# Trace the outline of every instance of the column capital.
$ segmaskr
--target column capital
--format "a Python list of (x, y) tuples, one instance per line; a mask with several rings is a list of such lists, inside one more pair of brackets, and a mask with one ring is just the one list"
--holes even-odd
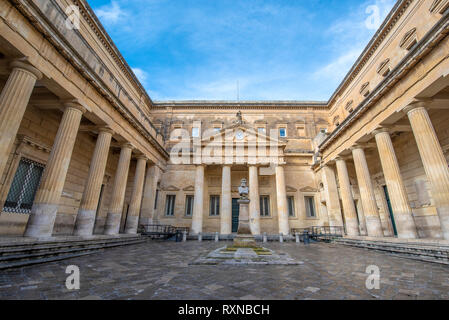
[(411, 103), (407, 106), (402, 109), (403, 112), (408, 115), (411, 112), (417, 109), (421, 109), (422, 108), (426, 109), (428, 106), (432, 101), (432, 99), (419, 99), (421, 100), (417, 100)]
[(382, 133), (386, 133), (390, 134), (390, 132), (391, 128), (386, 126), (382, 126), (377, 128), (371, 133), (375, 136)]
[(129, 142), (122, 142), (124, 143), (120, 144), (120, 147), (123, 148), (128, 148), (132, 150), (134, 149), (134, 146)]
[(144, 154), (140, 154), (136, 156), (137, 161), (138, 160), (142, 160), (147, 161), (148, 159)]
[(99, 133), (100, 132), (110, 133), (112, 136), (115, 132), (108, 126), (100, 126), (98, 129)]
[(351, 151), (357, 150), (361, 149), (362, 150), (366, 149), (366, 146), (357, 143), (352, 146), (350, 148)]
[(77, 99), (72, 99), (74, 100), (67, 100), (63, 101), (63, 106), (66, 108), (70, 108), (78, 110), (83, 114), (87, 112), (87, 108), (80, 103)]
[(26, 58), (21, 58), (15, 60), (10, 63), (10, 67), (13, 69), (22, 69), (27, 71), (31, 73), (35, 76), (37, 80), (40, 80), (43, 76), (41, 72), (36, 68), (32, 66), (32, 65), (28, 63)]

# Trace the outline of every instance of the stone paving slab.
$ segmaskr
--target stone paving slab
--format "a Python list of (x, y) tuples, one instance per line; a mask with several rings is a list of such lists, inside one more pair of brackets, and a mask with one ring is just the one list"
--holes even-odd
[[(267, 243), (265, 247), (271, 250), (285, 253), (296, 260), (303, 261), (302, 265), (291, 266), (279, 265), (190, 265), (193, 261), (216, 249), (223, 247), (223, 243), (190, 241), (185, 243), (165, 242), (151, 242), (125, 247), (115, 248), (93, 255), (40, 265), (0, 271), (0, 299), (168, 299), (172, 300), (185, 299), (201, 300), (206, 299), (232, 300), (249, 299), (287, 299), (291, 300), (312, 299), (449, 299), (449, 270), (447, 266), (406, 259), (372, 251), (332, 244), (318, 243), (307, 246), (294, 243)], [(81, 278), (80, 290), (68, 290), (65, 285), (67, 275), (65, 271), (68, 265), (76, 265), (80, 268)], [(380, 290), (368, 290), (365, 285), (368, 275), (365, 268), (370, 265), (377, 265), (380, 270)]]

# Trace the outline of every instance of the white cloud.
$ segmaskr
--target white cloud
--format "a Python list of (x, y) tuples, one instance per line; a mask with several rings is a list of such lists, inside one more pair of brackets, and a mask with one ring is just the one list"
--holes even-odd
[(147, 82), (149, 77), (147, 72), (142, 69), (138, 68), (132, 68), (132, 72), (133, 71), (135, 75), (144, 87), (148, 86), (147, 85)]
[(99, 18), (106, 24), (114, 24), (118, 22), (123, 18), (126, 17), (126, 11), (122, 10), (120, 6), (116, 1), (112, 1), (109, 5), (102, 6), (95, 10), (96, 13)]

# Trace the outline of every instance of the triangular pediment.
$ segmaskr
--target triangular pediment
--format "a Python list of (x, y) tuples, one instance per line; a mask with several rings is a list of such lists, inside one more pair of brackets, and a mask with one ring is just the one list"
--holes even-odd
[(286, 186), (286, 192), (291, 192), (289, 193), (296, 192), (297, 192), (297, 189), (293, 187), (290, 186)]
[(173, 185), (170, 185), (166, 187), (161, 188), (164, 190), (162, 191), (180, 191), (180, 188), (177, 187)]
[(301, 188), (300, 191), (303, 192), (315, 192), (319, 191), (315, 188), (308, 186), (307, 187)]
[(251, 141), (255, 142), (260, 141), (264, 141), (268, 145), (273, 144), (279, 146), (286, 146), (285, 142), (275, 138), (270, 137), (263, 133), (257, 131), (253, 128), (245, 124), (237, 123), (230, 126), (224, 128), (210, 136), (203, 137), (202, 142), (201, 140), (202, 145), (206, 145), (212, 142), (216, 142), (221, 141), (225, 144), (225, 141), (232, 141), (236, 144), (242, 143), (246, 143)]
[(195, 190), (194, 186), (190, 185), (190, 186), (184, 188), (183, 191), (194, 191)]

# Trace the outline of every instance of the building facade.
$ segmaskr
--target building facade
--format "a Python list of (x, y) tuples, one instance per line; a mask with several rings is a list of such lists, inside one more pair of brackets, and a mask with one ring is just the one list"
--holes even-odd
[[(139, 224), (166, 224), (189, 227), (192, 233), (234, 233), (238, 223), (237, 188), (243, 178), (248, 179), (250, 192), (250, 223), (253, 234), (289, 234), (295, 229), (317, 226), (342, 226), (348, 236), (449, 239), (449, 39), (449, 0), (399, 0), (329, 101), (152, 101), (140, 84), (86, 2), (77, 0), (0, 0), (0, 207), (0, 235), (43, 237), (54, 235), (78, 235), (135, 233)], [(73, 5), (80, 10), (80, 28), (67, 28), (68, 8)]]

